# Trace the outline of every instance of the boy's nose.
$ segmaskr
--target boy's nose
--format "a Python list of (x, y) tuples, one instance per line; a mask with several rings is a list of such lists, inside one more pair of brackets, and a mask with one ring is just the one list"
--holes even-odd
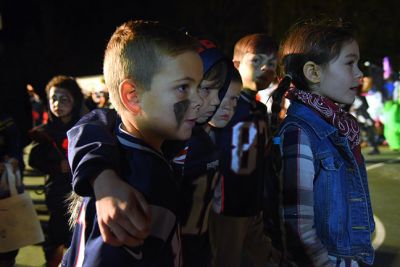
[(211, 104), (216, 106), (220, 104), (220, 101), (218, 95), (217, 96), (213, 98), (213, 100)]
[(203, 100), (200, 96), (198, 90), (192, 90), (190, 95), (189, 99), (193, 108), (200, 108), (203, 104)]

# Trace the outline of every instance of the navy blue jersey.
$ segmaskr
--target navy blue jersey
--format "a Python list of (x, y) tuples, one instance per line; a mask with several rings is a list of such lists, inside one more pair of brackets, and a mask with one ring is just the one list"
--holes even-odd
[(218, 182), (214, 193), (213, 210), (218, 213), (230, 216), (253, 216), (257, 214), (261, 211), (263, 192), (263, 184), (264, 170), (263, 165), (267, 136), (267, 111), (265, 105), (255, 99), (255, 95), (242, 90), (235, 113), (231, 121), (225, 128), (219, 129), (213, 129), (216, 140), (216, 144), (221, 153), (220, 164), (220, 172)]
[(144, 142), (125, 132), (119, 127), (116, 132), (120, 148), (120, 176), (143, 194), (150, 206), (152, 219), (150, 236), (144, 242), (142, 246), (133, 248), (123, 247), (114, 247), (104, 243), (99, 230), (95, 209), (95, 199), (87, 196), (82, 206), (75, 231), (72, 245), (64, 259), (63, 266), (85, 266), (89, 267), (102, 266), (106, 267), (113, 266), (182, 266), (181, 253), (181, 243), (177, 216), (179, 200), (179, 184), (173, 173), (170, 165), (163, 155), (153, 149)]
[(211, 205), (219, 161), (219, 155), (215, 145), (206, 131), (201, 126), (196, 126), (193, 130), (192, 136), (189, 140), (185, 149), (174, 158), (173, 163), (174, 168), (179, 169), (181, 176), (181, 197), (180, 220), (182, 227), (183, 261), (185, 266), (209, 266), (211, 258), (210, 249), (208, 238), (208, 216)]
[[(117, 141), (115, 134), (115, 125), (119, 124), (121, 120), (116, 111), (112, 109), (95, 109), (81, 118), (68, 132), (68, 156), (73, 176), (73, 180), (72, 184), (74, 192), (82, 196), (94, 196), (93, 189), (89, 181), (97, 176), (105, 169), (112, 169), (118, 172), (118, 167), (120, 163), (120, 158)], [(186, 141), (165, 141), (162, 146), (163, 153), (166, 158), (170, 160), (183, 148), (185, 147)]]
[(82, 196), (94, 196), (93, 189), (90, 182), (91, 179), (97, 177), (100, 173), (106, 169), (118, 170), (119, 158), (119, 154), (117, 142), (114, 131), (116, 123), (121, 121), (115, 110), (109, 109), (96, 109), (85, 115), (67, 132), (68, 140), (68, 158), (73, 176), (72, 185), (74, 192)]

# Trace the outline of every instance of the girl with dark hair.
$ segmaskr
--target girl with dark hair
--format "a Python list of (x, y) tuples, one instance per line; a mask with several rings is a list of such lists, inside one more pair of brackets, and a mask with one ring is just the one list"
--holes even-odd
[(46, 85), (46, 91), (49, 107), (49, 120), (48, 124), (36, 127), (29, 133), (34, 143), (29, 156), (29, 165), (34, 168), (48, 175), (45, 194), (47, 206), (50, 214), (44, 247), (46, 262), (46, 266), (58, 266), (61, 261), (64, 248), (69, 246), (72, 235), (69, 229), (68, 222), (68, 209), (65, 201), (67, 196), (72, 190), (71, 184), (72, 176), (67, 157), (68, 140), (66, 133), (79, 119), (85, 111), (81, 89), (74, 78), (65, 76), (56, 76)]
[[(360, 148), (360, 131), (358, 123), (354, 117), (340, 107), (341, 104), (350, 105), (354, 100), (363, 75), (358, 66), (360, 56), (357, 42), (349, 26), (341, 21), (306, 21), (295, 25), (281, 45), (280, 56), (283, 66), (284, 76), (273, 95), (272, 118), (272, 125), (278, 132), (274, 142), (279, 144), (282, 158), (281, 189), (282, 218), (284, 226), (283, 243), (285, 249), (294, 260), (298, 266), (358, 266), (358, 260), (372, 265), (374, 257), (374, 251), (371, 244), (371, 235), (375, 229), (369, 194), (365, 164)], [(286, 117), (279, 126), (280, 103), (284, 95), (291, 101)]]

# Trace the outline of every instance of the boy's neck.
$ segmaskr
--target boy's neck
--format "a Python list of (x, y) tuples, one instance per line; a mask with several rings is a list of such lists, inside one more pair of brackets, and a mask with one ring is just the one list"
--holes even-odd
[(258, 91), (248, 88), (245, 87), (240, 91), (244, 92), (249, 95), (255, 98), (258, 92)]
[(204, 131), (207, 133), (209, 133), (211, 130), (211, 125), (208, 123), (206, 123), (203, 127)]
[(144, 141), (154, 149), (159, 152), (161, 152), (161, 146), (162, 144), (165, 140), (161, 138), (160, 137), (140, 129), (137, 126), (125, 119), (121, 115), (122, 123), (121, 128), (133, 136)]

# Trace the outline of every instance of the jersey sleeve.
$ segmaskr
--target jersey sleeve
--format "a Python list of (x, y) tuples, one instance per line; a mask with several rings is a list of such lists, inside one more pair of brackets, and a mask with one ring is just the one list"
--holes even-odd
[(90, 180), (96, 177), (106, 169), (111, 169), (116, 170), (119, 162), (119, 152), (114, 130), (118, 117), (115, 110), (107, 109), (97, 109), (82, 117), (78, 123), (67, 132), (68, 138), (68, 158), (73, 176), (72, 186), (74, 191), (81, 196), (91, 196), (94, 195)]
[(294, 126), (288, 126), (281, 136), (281, 142), (283, 165), (282, 175), (283, 177), (282, 184), (284, 221), (286, 230), (286, 244), (295, 261), (299, 262), (299, 266), (318, 266), (327, 267), (331, 265), (328, 255), (327, 250), (318, 237), (316, 231), (314, 224), (313, 182), (315, 174), (313, 156), (310, 141), (305, 132), (299, 128)]

